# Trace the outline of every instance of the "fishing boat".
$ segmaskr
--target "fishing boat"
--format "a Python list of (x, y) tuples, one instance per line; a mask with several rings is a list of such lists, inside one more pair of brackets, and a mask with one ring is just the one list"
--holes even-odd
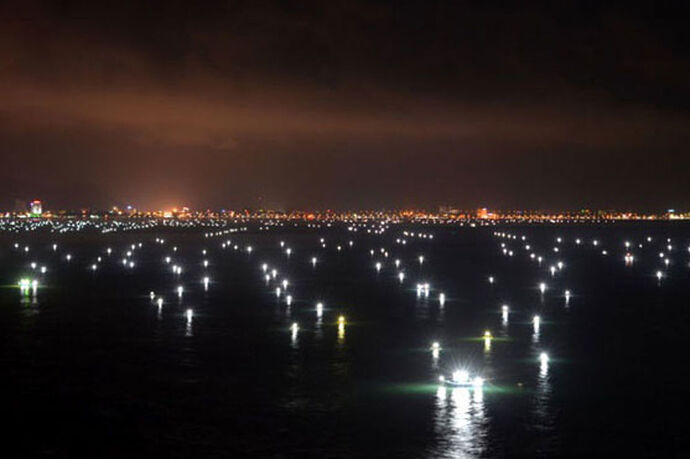
[(484, 383), (484, 379), (478, 376), (471, 378), (468, 372), (464, 370), (460, 370), (453, 372), (449, 379), (442, 375), (439, 378), (440, 383), (448, 386), (455, 387), (482, 387)]

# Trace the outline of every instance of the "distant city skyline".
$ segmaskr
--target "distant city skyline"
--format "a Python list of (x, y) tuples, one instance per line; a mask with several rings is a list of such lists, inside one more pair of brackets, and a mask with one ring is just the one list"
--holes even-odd
[(434, 207), (365, 209), (309, 208), (257, 208), (245, 207), (235, 208), (229, 207), (219, 208), (178, 206), (167, 208), (152, 209), (140, 208), (130, 205), (99, 208), (84, 206), (77, 208), (47, 208), (41, 200), (34, 200), (29, 203), (17, 199), (13, 210), (0, 210), (0, 217), (32, 217), (59, 218), (63, 216), (80, 216), (84, 218), (100, 217), (111, 218), (201, 218), (242, 218), (247, 217), (255, 219), (267, 218), (308, 220), (313, 219), (356, 219), (369, 216), (415, 219), (431, 218), (449, 220), (539, 220), (594, 220), (601, 219), (624, 220), (644, 220), (669, 219), (684, 220), (690, 219), (690, 210), (667, 209), (653, 212), (647, 212), (629, 209), (592, 209), (588, 208), (576, 209), (505, 209), (481, 207), (471, 208), (463, 208), (445, 205)]

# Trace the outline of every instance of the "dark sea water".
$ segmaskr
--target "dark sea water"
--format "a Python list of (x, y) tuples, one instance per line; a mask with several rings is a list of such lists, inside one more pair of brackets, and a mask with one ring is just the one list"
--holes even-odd
[[(204, 229), (183, 231), (158, 230), (100, 235), (1, 234), (0, 244), (0, 400), (5, 420), (3, 447), (15, 457), (490, 457), (629, 456), (688, 457), (686, 354), (690, 348), (690, 226), (657, 223), (565, 226), (461, 227), (392, 224), (383, 235), (348, 232), (344, 225), (318, 229), (289, 227), (204, 238)], [(462, 367), (487, 379), (482, 390), (444, 388), (437, 377)], [(36, 295), (21, 295), (16, 283), (24, 274), (41, 280)], [(274, 292), (284, 277), (290, 281), (291, 306)], [(120, 263), (130, 243), (144, 244), (133, 252), (134, 269)], [(265, 283), (262, 262), (279, 271), (275, 281)], [(634, 263), (624, 264), (625, 240), (633, 242)], [(418, 281), (431, 283), (430, 297), (416, 296)], [(167, 255), (184, 268), (178, 277), (163, 260)], [(403, 237), (403, 230), (434, 234), (434, 238)], [(406, 276), (401, 285), (393, 262), (397, 257)], [(29, 268), (32, 260), (48, 268), (43, 276)], [(165, 299), (161, 309), (148, 297), (151, 290)], [(560, 260), (566, 265), (552, 277), (548, 268)], [(503, 303), (511, 307), (507, 324), (500, 315)], [(429, 347), (437, 340), (442, 346), (437, 360)], [(494, 335), (488, 350), (482, 337), (486, 329)], [(99, 255), (104, 258), (95, 273), (88, 269)], [(541, 265), (528, 257), (532, 251), (546, 258)], [(317, 301), (325, 303), (321, 320), (314, 311)], [(541, 315), (539, 334), (535, 334), (532, 317)], [(31, 246), (28, 254), (13, 247), (14, 242)], [(495, 231), (517, 235), (517, 239), (497, 238)], [(539, 362), (541, 351), (549, 353), (548, 365)], [(341, 313), (347, 319), (343, 330), (336, 323)], [(542, 296), (537, 287), (543, 281), (549, 286)], [(300, 325), (295, 337), (289, 328), (294, 321)], [(228, 239), (240, 249), (220, 247)], [(443, 307), (437, 301), (440, 291), (447, 296)], [(211, 281), (206, 292), (201, 279), (207, 275)], [(176, 285), (184, 285), (184, 294), (178, 299)], [(659, 253), (673, 260), (666, 268)], [(503, 255), (501, 242), (514, 256)], [(566, 305), (564, 289), (573, 291)]]

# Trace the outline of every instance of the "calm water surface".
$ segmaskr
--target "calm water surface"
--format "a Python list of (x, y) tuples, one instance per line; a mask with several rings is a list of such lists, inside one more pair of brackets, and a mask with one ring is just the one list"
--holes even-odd
[[(0, 394), (7, 424), (5, 446), (26, 456), (71, 457), (210, 457), (240, 455), (279, 457), (456, 457), (647, 455), (683, 456), (687, 452), (685, 359), (689, 340), (690, 227), (678, 225), (617, 225), (601, 226), (534, 226), (475, 228), (393, 225), (382, 235), (348, 232), (344, 227), (258, 231), (205, 238), (202, 231), (53, 236), (48, 234), (0, 235)], [(462, 367), (483, 375), (487, 382), (482, 390), (444, 388), (437, 377)], [(42, 280), (36, 295), (21, 295), (15, 283), (25, 274)], [(274, 292), (282, 278), (290, 279), (291, 306)], [(144, 243), (133, 252), (134, 269), (120, 263), (130, 243)], [(405, 245), (396, 242), (405, 231), (433, 233), (434, 240), (407, 236)], [(634, 264), (626, 267), (624, 240), (633, 241)], [(262, 262), (279, 271), (275, 281), (265, 283)], [(419, 282), (431, 283), (430, 297), (418, 297), (415, 286)], [(184, 268), (178, 277), (163, 260), (167, 255)], [(29, 267), (33, 260), (49, 269), (42, 277)], [(548, 268), (560, 260), (566, 265), (552, 277)], [(150, 290), (165, 299), (161, 309), (149, 297)], [(437, 359), (429, 349), (434, 340), (443, 346)], [(541, 266), (528, 255), (532, 251), (546, 258)], [(28, 254), (13, 248), (15, 242), (32, 247)], [(100, 256), (104, 258), (95, 273), (87, 269)], [(531, 320), (536, 313), (542, 320), (537, 334)], [(495, 236), (495, 230), (518, 236), (515, 240)], [(494, 337), (488, 348), (482, 337), (487, 329)], [(502, 319), (501, 305), (510, 305), (508, 321)], [(551, 361), (542, 366), (539, 353), (548, 352)], [(314, 305), (324, 302), (324, 313), (319, 319)], [(220, 247), (229, 238), (240, 250)], [(180, 299), (174, 290), (179, 284), (186, 290)], [(673, 260), (666, 268), (658, 252)], [(206, 291), (201, 280), (205, 275), (212, 280)], [(537, 287), (542, 280), (548, 287), (542, 296)], [(437, 301), (440, 291), (447, 296), (443, 307)], [(345, 327), (337, 327), (340, 314), (346, 317)], [(660, 283), (654, 276), (658, 269), (665, 273)], [(401, 269), (406, 276), (402, 285), (396, 275)], [(296, 334), (289, 329), (294, 321), (300, 325)], [(502, 254), (501, 242), (514, 256)], [(562, 292), (573, 291), (567, 304)]]

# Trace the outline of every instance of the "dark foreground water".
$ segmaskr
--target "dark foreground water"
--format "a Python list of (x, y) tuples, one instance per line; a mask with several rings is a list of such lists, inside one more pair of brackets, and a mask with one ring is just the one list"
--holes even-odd
[[(160, 231), (106, 235), (56, 236), (42, 234), (0, 235), (0, 405), (4, 413), (3, 448), (19, 456), (170, 457), (266, 456), (271, 457), (367, 457), (646, 456), (679, 457), (688, 452), (686, 368), (690, 326), (690, 228), (678, 225), (618, 225), (603, 226), (469, 228), (395, 225), (382, 235), (348, 232), (344, 227), (283, 229), (205, 238), (202, 230), (180, 233)], [(443, 388), (437, 377), (462, 367), (487, 378), (482, 390)], [(41, 281), (36, 294), (21, 294), (15, 283), (25, 274)], [(284, 278), (289, 279), (290, 306), (274, 292)], [(132, 252), (133, 269), (121, 265), (130, 243), (144, 244)], [(278, 270), (276, 280), (264, 281), (261, 263)], [(632, 266), (624, 265), (626, 239), (634, 244)], [(418, 281), (432, 284), (428, 299), (415, 293)], [(402, 236), (405, 230), (434, 234), (434, 240)], [(165, 299), (161, 309), (148, 297), (151, 290)], [(566, 265), (552, 277), (548, 268), (560, 260)], [(435, 340), (443, 347), (437, 360), (429, 348)], [(43, 276), (30, 268), (31, 261), (48, 268)], [(508, 232), (518, 239), (497, 238), (493, 231)], [(481, 337), (487, 329), (494, 337), (489, 347)], [(531, 321), (536, 313), (542, 320), (537, 334)], [(531, 251), (545, 258), (541, 265), (528, 257)], [(501, 305), (510, 305), (508, 321), (502, 319)], [(325, 304), (320, 320), (314, 308), (319, 300)], [(170, 271), (175, 262), (184, 268), (179, 277)], [(95, 272), (88, 271), (99, 255), (103, 258)], [(540, 352), (548, 352), (549, 363), (539, 363)], [(537, 284), (546, 282), (547, 291), (541, 296)], [(440, 291), (447, 296), (443, 307), (437, 301)], [(207, 292), (201, 281), (205, 275), (211, 279)], [(179, 284), (186, 289), (180, 299), (175, 290)], [(406, 273), (402, 285), (396, 275), (401, 269)], [(337, 319), (342, 314), (347, 322), (339, 329)], [(658, 253), (672, 260), (667, 268)], [(502, 254), (501, 243), (514, 255)], [(573, 291), (566, 304), (564, 289)], [(296, 321), (300, 331), (289, 330)], [(665, 238), (672, 238), (670, 253)]]

